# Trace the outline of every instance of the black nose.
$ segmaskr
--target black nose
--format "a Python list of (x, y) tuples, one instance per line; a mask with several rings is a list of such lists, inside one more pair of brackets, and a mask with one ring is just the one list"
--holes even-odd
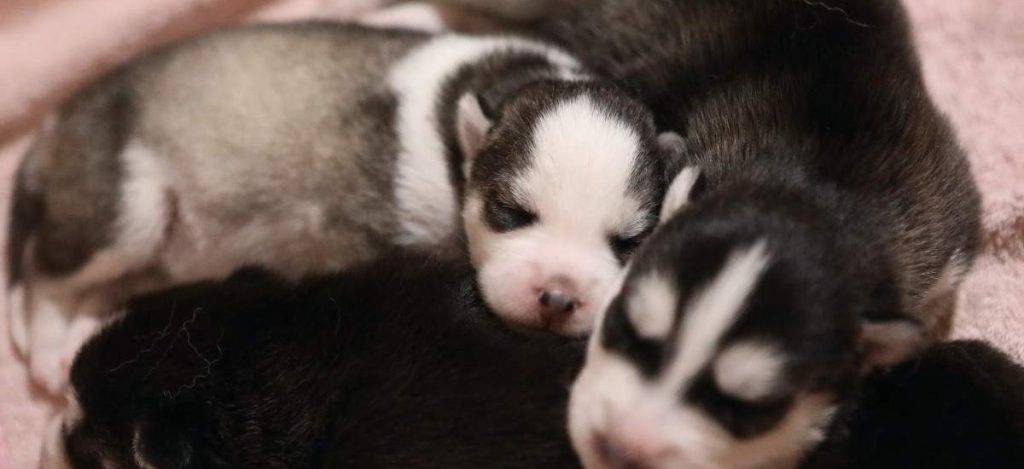
[(570, 294), (559, 289), (552, 289), (548, 290), (544, 290), (540, 293), (538, 300), (541, 306), (541, 314), (548, 318), (555, 318), (570, 314), (575, 310), (579, 303), (577, 299)]

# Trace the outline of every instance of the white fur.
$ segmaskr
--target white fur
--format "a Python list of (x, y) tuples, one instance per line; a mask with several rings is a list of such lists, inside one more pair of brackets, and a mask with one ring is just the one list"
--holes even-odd
[(669, 334), (675, 318), (678, 297), (673, 284), (670, 279), (653, 272), (636, 281), (633, 293), (628, 297), (626, 312), (634, 328), (640, 336), (649, 339), (665, 339)]
[[(96, 331), (115, 300), (107, 296), (118, 293), (110, 290), (110, 283), (134, 271), (142, 269), (153, 262), (163, 242), (170, 214), (166, 196), (166, 184), (159, 166), (159, 156), (138, 142), (128, 142), (121, 156), (124, 167), (119, 210), (114, 227), (116, 239), (110, 248), (94, 253), (85, 265), (71, 275), (57, 278), (45, 278), (32, 271), (27, 272), (31, 280), (20, 293), (20, 313), (12, 309), (12, 315), (19, 314), (27, 319), (24, 333), (12, 330), (12, 334), (23, 335), (26, 340), (31, 377), (46, 390), (57, 394), (64, 388), (70, 363), (79, 348)], [(35, 242), (29, 242), (28, 251), (35, 249)]]
[(753, 342), (742, 342), (730, 346), (716, 358), (713, 370), (716, 382), (721, 391), (746, 401), (756, 401), (772, 394), (779, 382), (784, 363), (784, 356), (774, 347), (765, 343)]
[(432, 33), (440, 33), (448, 29), (443, 16), (436, 6), (423, 2), (411, 2), (374, 10), (357, 18), (356, 22), (362, 25), (372, 27), (399, 28)]
[(63, 428), (63, 420), (62, 415), (58, 414), (51, 417), (46, 426), (42, 444), (39, 467), (45, 469), (72, 469), (64, 444), (62, 428)]
[(748, 295), (752, 292), (769, 261), (765, 243), (761, 240), (748, 248), (731, 253), (718, 275), (707, 288), (697, 294), (686, 307), (679, 340), (680, 348), (668, 370), (668, 377), (665, 381), (666, 385), (676, 387), (681, 383), (687, 382), (711, 359), (722, 335), (731, 327)]
[(31, 312), (28, 317), (29, 358), (29, 371), (31, 378), (44, 389), (55, 395), (60, 394), (67, 381), (67, 361), (65, 355), (65, 345), (70, 325), (71, 313), (66, 304), (51, 296), (37, 295), (34, 290), (29, 299), (31, 306)]
[(621, 270), (608, 243), (608, 235), (616, 233), (633, 235), (644, 229), (645, 218), (639, 202), (626, 190), (642, 144), (633, 127), (606, 112), (587, 96), (583, 95), (556, 105), (538, 119), (530, 150), (531, 166), (514, 181), (514, 195), (522, 205), (534, 211), (539, 218), (533, 225), (504, 233), (493, 232), (482, 220), (483, 202), (479, 193), (470, 192), (464, 211), (464, 220), (472, 261), (477, 270), (484, 298), (504, 317), (526, 324), (537, 324), (539, 317), (534, 305), (537, 292), (553, 277), (567, 277), (575, 287), (580, 304), (566, 324), (560, 325), (560, 332), (574, 334), (586, 333), (591, 329), (602, 302)]
[(437, 99), (444, 85), (460, 68), (501, 50), (518, 50), (542, 53), (561, 68), (576, 69), (579, 65), (566, 54), (536, 42), (513, 38), (474, 38), (456, 35), (446, 35), (433, 40), (413, 51), (396, 64), (389, 74), (389, 84), (398, 96), (397, 129), (400, 150), (397, 162), (395, 190), (403, 232), (396, 241), (401, 244), (428, 244), (440, 242), (450, 236), (455, 228), (457, 206), (454, 189), (450, 183), (444, 143), (437, 127)]
[(26, 289), (21, 283), (11, 286), (8, 296), (9, 325), (10, 329), (11, 340), (14, 346), (15, 350), (19, 355), (26, 356), (28, 352), (29, 337), (27, 319)]
[(165, 176), (166, 170), (159, 165), (160, 156), (139, 142), (128, 142), (121, 156), (124, 166), (124, 173), (121, 191), (119, 216), (117, 220), (118, 236), (116, 246), (121, 255), (131, 260), (127, 263), (137, 265), (154, 258), (165, 236), (166, 229), (171, 216), (167, 193), (169, 189)]
[(664, 198), (659, 217), (659, 222), (664, 223), (680, 209), (688, 204), (693, 187), (698, 179), (701, 171), (698, 168), (690, 166), (683, 169), (673, 180), (668, 189)]

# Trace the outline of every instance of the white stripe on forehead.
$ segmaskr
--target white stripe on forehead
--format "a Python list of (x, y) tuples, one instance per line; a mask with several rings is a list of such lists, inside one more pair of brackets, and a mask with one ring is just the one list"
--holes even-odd
[(645, 228), (646, 219), (641, 211), (640, 202), (628, 194), (629, 184), (641, 147), (640, 137), (632, 124), (610, 113), (589, 95), (584, 94), (559, 103), (541, 115), (534, 130), (530, 148), (531, 166), (518, 183), (518, 190), (529, 197), (529, 202), (540, 212), (542, 219), (547, 216), (564, 228), (585, 230), (600, 226), (622, 228), (629, 234), (636, 234)]
[(648, 339), (662, 340), (666, 339), (671, 330), (674, 321), (678, 298), (674, 284), (668, 277), (653, 271), (644, 275), (634, 283), (633, 291), (628, 297), (626, 308), (627, 317), (639, 336)]
[(663, 384), (674, 389), (693, 378), (712, 357), (721, 338), (735, 322), (746, 300), (757, 284), (769, 261), (765, 241), (758, 241), (749, 247), (735, 250), (729, 255), (717, 276), (703, 291), (698, 292), (685, 307), (677, 344), (677, 351), (667, 371)]

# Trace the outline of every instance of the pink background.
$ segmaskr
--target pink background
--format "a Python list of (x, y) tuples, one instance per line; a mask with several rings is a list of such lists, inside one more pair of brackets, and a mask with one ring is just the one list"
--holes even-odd
[[(930, 92), (954, 123), (971, 158), (974, 172), (983, 193), (984, 218), (983, 251), (963, 290), (954, 336), (986, 338), (1024, 361), (1024, 193), (1024, 27), (1024, 3), (1019, 0), (906, 0), (912, 19)], [(4, 0), (0, 5), (0, 200), (0, 213), (8, 213), (11, 175), (27, 143), (27, 130), (44, 112), (85, 81), (155, 45), (225, 23), (249, 20), (280, 20), (315, 17), (348, 18), (372, 8), (383, 0), (157, 0), (135, 1), (111, 0)], [(22, 363), (15, 357), (7, 338), (6, 312), (0, 311), (0, 469), (34, 467), (38, 458), (43, 423), (48, 413), (47, 401), (30, 391)], [(7, 229), (0, 225), (0, 246)]]

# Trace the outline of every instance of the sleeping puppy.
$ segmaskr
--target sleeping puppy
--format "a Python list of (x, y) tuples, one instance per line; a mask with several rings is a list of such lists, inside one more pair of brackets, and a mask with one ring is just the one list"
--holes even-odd
[(587, 466), (600, 467), (729, 467), (792, 466), (821, 436), (835, 408), (868, 372), (901, 362), (948, 332), (960, 282), (971, 264), (978, 241), (978, 196), (966, 161), (949, 126), (928, 99), (901, 6), (896, 1), (765, 2), (656, 0), (642, 3), (599, 2), (568, 20), (541, 26), (541, 32), (581, 56), (590, 67), (640, 91), (662, 127), (681, 131), (688, 161), (667, 193), (665, 225), (642, 246), (592, 342), (586, 365), (574, 387), (570, 417), (573, 440)]
[[(181, 287), (132, 302), (132, 313), (108, 326), (83, 347), (73, 366), (68, 408), (52, 423), (44, 449), (43, 468), (140, 467), (518, 467), (578, 468), (564, 428), (569, 377), (582, 361), (583, 343), (550, 333), (511, 331), (488, 310), (475, 290), (470, 266), (412, 254), (392, 256), (343, 274), (290, 287), (266, 272), (250, 269), (225, 281)], [(1019, 467), (1024, 455), (1024, 369), (981, 342), (959, 342), (935, 346), (908, 363), (872, 376), (837, 409), (822, 441), (801, 464), (804, 468), (873, 467)], [(644, 385), (648, 378), (638, 371), (618, 382), (619, 389)], [(622, 459), (588, 467), (661, 467)], [(627, 456), (609, 445), (603, 449), (611, 458)], [(662, 436), (650, 433), (637, 435), (657, 444)], [(748, 419), (757, 408), (749, 408), (733, 418)]]
[(810, 199), (842, 198), (857, 213), (809, 214), (838, 222), (843, 230), (862, 230), (875, 245), (867, 246), (891, 274), (902, 311), (916, 320), (930, 338), (945, 336), (952, 321), (958, 285), (972, 264), (978, 241), (979, 195), (953, 130), (928, 97), (904, 11), (898, 0), (838, 1), (823, 2), (772, 0), (750, 5), (743, 1), (667, 0), (624, 2), (605, 0), (498, 0), (435, 0), (439, 4), (486, 12), (520, 33), (557, 44), (576, 56), (594, 73), (636, 92), (654, 112), (659, 128), (674, 129), (682, 135), (689, 169), (681, 186), (698, 190), (678, 195), (699, 204), (702, 197), (760, 198), (780, 196), (771, 205), (785, 204), (786, 192)]
[(72, 367), (70, 401), (62, 419), (54, 420), (44, 450), (43, 467), (107, 468), (372, 467), (579, 467), (564, 429), (565, 404), (572, 371), (579, 366), (585, 342), (544, 331), (512, 331), (481, 302), (470, 267), (422, 255), (393, 255), (345, 273), (291, 287), (263, 271), (245, 270), (222, 282), (185, 286), (131, 302), (130, 313), (106, 327), (83, 346)]
[(67, 364), (80, 343), (128, 296), (194, 280), (221, 278), (242, 265), (261, 265), (289, 279), (346, 268), (401, 246), (429, 247), (440, 252), (468, 251), (479, 274), (481, 289), (489, 305), (509, 322), (578, 335), (590, 331), (597, 305), (633, 249), (653, 226), (666, 182), (665, 161), (681, 148), (674, 134), (656, 135), (649, 111), (616, 88), (589, 78), (572, 56), (537, 42), (507, 37), (430, 36), (417, 33), (318, 23), (231, 28), (160, 51), (118, 70), (75, 95), (48, 122), (20, 168), (14, 197), (9, 250), (10, 308), (13, 342), (28, 358), (33, 379), (55, 393), (64, 385)]

